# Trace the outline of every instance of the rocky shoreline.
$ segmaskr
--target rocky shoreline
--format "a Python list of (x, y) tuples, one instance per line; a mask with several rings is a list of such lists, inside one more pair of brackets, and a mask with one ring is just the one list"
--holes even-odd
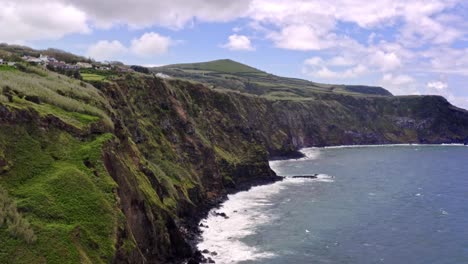
[[(240, 183), (235, 186), (228, 189), (226, 194), (221, 197), (211, 201), (207, 201), (198, 208), (199, 213), (190, 219), (188, 219), (184, 225), (187, 232), (186, 235), (188, 242), (192, 249), (192, 257), (182, 263), (192, 264), (207, 263), (215, 263), (212, 259), (206, 258), (203, 254), (214, 252), (203, 252), (196, 247), (201, 240), (202, 228), (210, 228), (205, 226), (200, 225), (200, 223), (203, 219), (207, 218), (210, 211), (220, 207), (222, 203), (228, 200), (228, 195), (248, 190), (251, 188), (256, 186), (272, 184), (279, 181), (281, 181), (285, 178), (277, 175), (276, 176), (269, 178), (254, 179)], [(218, 211), (218, 215), (224, 217), (230, 217), (223, 213)]]
[[(215, 256), (219, 254), (215, 251), (211, 252), (206, 249), (199, 250), (197, 244), (201, 242), (202, 228), (211, 228), (199, 222), (207, 218), (209, 213), (214, 209), (220, 208), (223, 203), (228, 200), (228, 195), (248, 190), (256, 186), (272, 184), (278, 181), (283, 181), (286, 177), (276, 175), (276, 176), (269, 178), (264, 178), (254, 179), (237, 184), (237, 185), (227, 189), (227, 193), (221, 197), (214, 200), (207, 201), (198, 208), (199, 213), (187, 221), (184, 225), (186, 227), (188, 242), (192, 250), (192, 256), (181, 263), (188, 264), (217, 263), (207, 255)], [(271, 158), (269, 161), (297, 159), (305, 157), (305, 153), (298, 151), (288, 153), (288, 155)], [(314, 180), (320, 175), (315, 173), (310, 175), (302, 175), (288, 176), (288, 178), (298, 178)], [(218, 216), (226, 218), (226, 219), (230, 217), (223, 212), (213, 212)], [(463, 145), (468, 145), (465, 141)], [(456, 142), (455, 143), (460, 144), (460, 142)]]

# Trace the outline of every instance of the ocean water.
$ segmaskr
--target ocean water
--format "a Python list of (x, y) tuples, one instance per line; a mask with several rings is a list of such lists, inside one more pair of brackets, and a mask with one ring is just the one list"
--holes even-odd
[[(216, 255), (205, 254), (219, 263), (266, 263), (270, 264), (299, 263), (412, 263), (417, 264), (468, 263), (468, 146), (446, 146), (395, 145), (391, 146), (380, 146), (313, 148), (303, 150), (307, 157), (303, 159), (271, 162), (271, 167), (281, 176), (320, 174), (317, 180), (287, 178), (283, 181), (269, 185), (255, 187), (248, 191), (231, 195), (221, 208), (213, 210), (207, 219), (201, 221), (210, 228), (203, 228), (202, 242), (197, 246), (202, 250), (216, 251)], [(215, 215), (214, 211), (227, 213), (228, 219)]]

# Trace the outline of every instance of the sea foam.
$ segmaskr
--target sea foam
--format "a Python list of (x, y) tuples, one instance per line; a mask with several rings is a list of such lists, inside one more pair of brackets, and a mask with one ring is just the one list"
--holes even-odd
[[(306, 184), (317, 182), (333, 182), (333, 177), (325, 174), (318, 174), (315, 179), (284, 177), (284, 180), (269, 185), (257, 186), (245, 191), (228, 196), (228, 200), (218, 208), (211, 210), (207, 218), (200, 222), (209, 228), (202, 227), (202, 240), (198, 245), (198, 249), (202, 251), (206, 249), (210, 252), (204, 256), (210, 257), (218, 263), (237, 263), (243, 261), (251, 261), (264, 258), (272, 258), (276, 255), (273, 252), (263, 251), (242, 241), (243, 238), (255, 233), (258, 226), (269, 222), (275, 220), (275, 215), (272, 211), (273, 204), (271, 203), (272, 197), (291, 185)], [(280, 168), (286, 162), (293, 164), (298, 161), (316, 159), (320, 156), (320, 150), (317, 148), (308, 148), (300, 150), (304, 153), (305, 157), (297, 160), (286, 160), (270, 161), (270, 167), (279, 175), (281, 175)], [(221, 216), (222, 213), (226, 214), (228, 218)], [(217, 254), (211, 255), (212, 252)]]
[[(209, 228), (202, 228), (202, 240), (198, 245), (198, 249), (218, 253), (215, 255), (205, 254), (206, 257), (210, 257), (218, 263), (237, 263), (243, 261), (251, 261), (263, 258), (271, 258), (275, 256), (274, 252), (263, 251), (242, 241), (243, 238), (256, 232), (256, 228), (260, 225), (275, 220), (275, 215), (272, 211), (272, 207), (271, 198), (282, 190), (291, 185), (300, 184), (317, 181), (328, 181), (332, 178), (327, 175), (319, 176), (316, 180), (312, 180), (300, 178), (286, 178), (282, 181), (267, 185), (253, 187), (248, 191), (241, 192), (228, 196), (228, 200), (222, 204), (220, 208), (211, 210), (207, 218), (200, 222)], [(228, 218), (219, 215), (219, 213), (225, 213)]]

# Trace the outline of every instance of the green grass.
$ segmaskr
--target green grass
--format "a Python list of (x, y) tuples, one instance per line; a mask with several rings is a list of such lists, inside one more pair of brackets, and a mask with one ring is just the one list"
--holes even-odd
[(0, 71), (16, 71), (17, 69), (13, 66), (4, 65), (0, 65)]
[(227, 59), (222, 60), (217, 60), (208, 62), (198, 63), (182, 64), (170, 65), (170, 67), (190, 70), (205, 71), (223, 72), (228, 73), (264, 73), (259, 70), (244, 64), (240, 63)]
[(7, 230), (13, 237), (24, 240), (26, 243), (30, 244), (35, 242), (37, 238), (35, 234), (28, 221), (18, 212), (16, 204), (9, 196), (6, 190), (4, 190), (0, 185), (0, 228), (5, 225)]
[(108, 174), (103, 165), (101, 155), (102, 146), (113, 137), (109, 134), (101, 135), (90, 141), (81, 141), (62, 131), (56, 130), (42, 131), (34, 127), (22, 126), (1, 126), (0, 131), (0, 148), (4, 151), (4, 155), (12, 164), (11, 168), (0, 177), (0, 183), (16, 201), (18, 209), (30, 224), (37, 237), (36, 243), (31, 244), (13, 237), (5, 228), (0, 228), (0, 263), (110, 263), (115, 250), (116, 229), (119, 212), (114, 194), (116, 184)]
[[(0, 71), (0, 93), (4, 93), (11, 89), (17, 96), (21, 98), (25, 96), (35, 96), (39, 98), (41, 102), (51, 105), (56, 106), (56, 111), (60, 108), (68, 112), (72, 112), (89, 116), (96, 116), (101, 118), (107, 127), (114, 127), (107, 113), (111, 111), (108, 102), (98, 90), (91, 85), (48, 71), (44, 71), (45, 77), (34, 74), (21, 72), (17, 71), (11, 72)], [(6, 102), (5, 98), (0, 98), (0, 101)], [(37, 106), (38, 109), (43, 107)]]
[(29, 109), (31, 108), (35, 110), (43, 117), (50, 115), (56, 116), (65, 123), (76, 127), (80, 129), (84, 129), (90, 124), (99, 121), (101, 117), (89, 115), (76, 112), (72, 112), (66, 111), (56, 106), (44, 103), (45, 104), (38, 104), (16, 97), (14, 99), (14, 103), (6, 103), (4, 104), (13, 107), (11, 108), (25, 109)]
[(81, 73), (81, 75), (84, 81), (104, 81), (106, 78), (106, 76), (96, 74), (88, 73)]

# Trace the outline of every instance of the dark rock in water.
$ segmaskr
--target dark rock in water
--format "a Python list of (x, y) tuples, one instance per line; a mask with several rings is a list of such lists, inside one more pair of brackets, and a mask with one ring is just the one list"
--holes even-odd
[(192, 258), (188, 260), (187, 264), (195, 264), (206, 263), (207, 261), (207, 259), (203, 256), (199, 250), (197, 250), (192, 257)]
[(215, 261), (213, 259), (209, 258), (208, 259), (207, 263), (215, 263)]
[(318, 175), (319, 174), (315, 174), (313, 175), (305, 175), (293, 176), (290, 178), (300, 178), (313, 179), (317, 179)]
[(199, 227), (209, 228), (209, 226), (207, 225), (203, 225), (205, 224), (201, 223), (200, 222)]
[(201, 252), (205, 254), (211, 253), (210, 252), (210, 251), (206, 249), (205, 249)]
[(210, 253), (213, 257), (214, 256), (218, 255), (218, 253), (214, 251)]
[(221, 213), (215, 212), (215, 215), (223, 217), (226, 219), (230, 218), (223, 212)]

